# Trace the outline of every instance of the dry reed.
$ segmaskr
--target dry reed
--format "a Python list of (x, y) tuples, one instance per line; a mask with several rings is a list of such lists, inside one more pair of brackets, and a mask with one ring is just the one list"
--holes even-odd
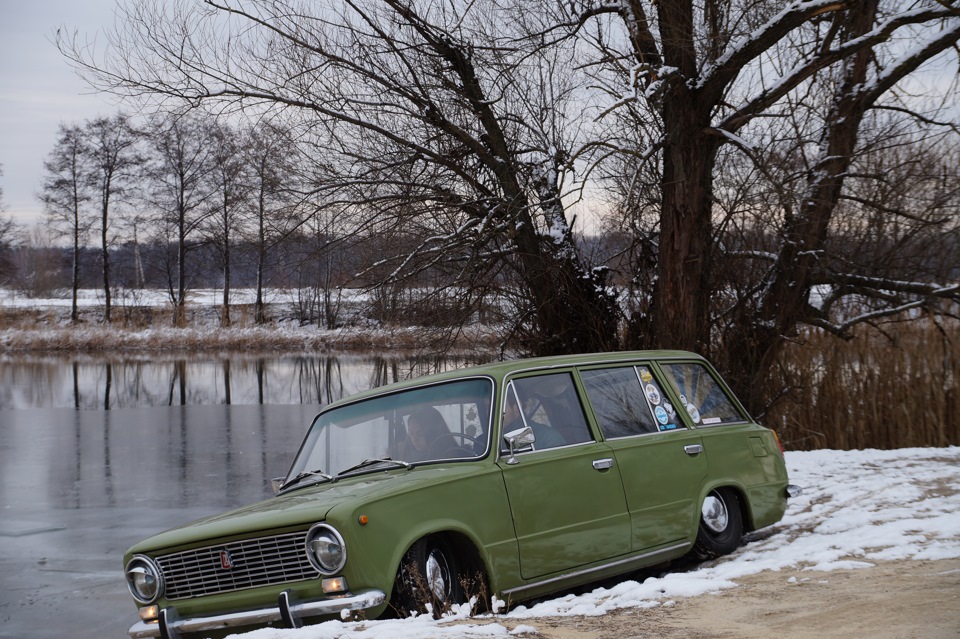
[(780, 377), (772, 385), (791, 389), (787, 398), (775, 405), (763, 421), (777, 430), (785, 446), (792, 449), (829, 448), (833, 449), (894, 448), (924, 446), (960, 445), (960, 391), (958, 385), (960, 354), (960, 328), (955, 322), (938, 326), (926, 320), (884, 327), (883, 332), (865, 326), (852, 341), (844, 342), (834, 337), (818, 333), (810, 335), (803, 343), (789, 346), (780, 359)]

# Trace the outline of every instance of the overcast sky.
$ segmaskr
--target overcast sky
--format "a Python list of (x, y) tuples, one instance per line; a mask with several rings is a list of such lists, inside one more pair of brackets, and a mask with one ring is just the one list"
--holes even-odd
[(116, 0), (0, 0), (0, 161), (4, 174), (0, 178), (6, 210), (18, 222), (35, 222), (43, 211), (36, 197), (43, 175), (43, 159), (53, 148), (59, 123), (81, 123), (86, 119), (114, 113), (118, 107), (107, 97), (93, 95), (62, 57), (52, 41), (58, 26), (92, 36), (112, 25)]

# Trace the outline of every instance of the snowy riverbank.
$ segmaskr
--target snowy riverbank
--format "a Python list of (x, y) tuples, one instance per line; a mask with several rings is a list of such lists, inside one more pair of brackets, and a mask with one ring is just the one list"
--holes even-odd
[(497, 336), (484, 326), (467, 327), (452, 337), (449, 331), (412, 326), (390, 326), (364, 320), (356, 311), (366, 299), (362, 292), (351, 290), (342, 292), (341, 311), (346, 321), (337, 329), (327, 329), (295, 319), (296, 291), (273, 288), (265, 292), (267, 313), (271, 320), (263, 325), (254, 325), (252, 307), (256, 293), (251, 289), (237, 289), (231, 293), (232, 326), (223, 328), (220, 321), (222, 290), (199, 290), (190, 292), (188, 326), (181, 328), (170, 326), (170, 303), (166, 292), (157, 290), (126, 291), (113, 300), (113, 323), (102, 324), (102, 291), (83, 289), (77, 297), (81, 323), (70, 324), (71, 300), (69, 296), (27, 297), (12, 290), (0, 288), (0, 310), (4, 311), (5, 321), (0, 326), (0, 352), (79, 353), (110, 352), (124, 353), (187, 352), (303, 352), (417, 350), (442, 342), (445, 347), (480, 349), (494, 352), (498, 347)]

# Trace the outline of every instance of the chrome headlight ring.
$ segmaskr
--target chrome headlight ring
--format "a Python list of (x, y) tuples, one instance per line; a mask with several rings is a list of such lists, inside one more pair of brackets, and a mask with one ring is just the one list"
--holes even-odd
[(150, 558), (144, 555), (135, 555), (128, 563), (125, 569), (125, 575), (129, 591), (137, 602), (143, 604), (152, 604), (163, 595), (165, 586), (163, 575), (157, 564)]
[(339, 532), (329, 524), (320, 523), (315, 525), (309, 530), (305, 540), (305, 552), (310, 563), (322, 574), (326, 576), (331, 576), (340, 572), (346, 563), (347, 555), (345, 542)]

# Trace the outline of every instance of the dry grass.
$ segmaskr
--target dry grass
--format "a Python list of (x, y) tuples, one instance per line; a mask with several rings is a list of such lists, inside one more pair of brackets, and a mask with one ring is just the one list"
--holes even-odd
[(855, 339), (847, 342), (822, 334), (811, 335), (803, 345), (791, 345), (781, 357), (782, 378), (775, 383), (788, 385), (792, 390), (787, 398), (777, 404), (764, 421), (776, 429), (786, 447), (793, 449), (831, 448), (835, 449), (889, 448), (960, 445), (960, 327), (955, 323), (938, 327), (928, 320), (886, 327), (884, 333), (868, 328), (861, 330)]
[(452, 334), (446, 330), (417, 327), (391, 326), (370, 328), (360, 327), (327, 330), (312, 326), (299, 326), (296, 322), (274, 323), (259, 326), (254, 324), (251, 314), (239, 311), (231, 328), (220, 328), (218, 317), (190, 316), (191, 325), (184, 328), (172, 327), (169, 313), (145, 308), (134, 314), (118, 312), (116, 320), (108, 325), (89, 315), (74, 326), (57, 312), (33, 310), (0, 310), (0, 352), (57, 353), (261, 352), (409, 351), (413, 352), (436, 351), (486, 353), (494, 354), (499, 347), (498, 334), (484, 327), (475, 327)]

